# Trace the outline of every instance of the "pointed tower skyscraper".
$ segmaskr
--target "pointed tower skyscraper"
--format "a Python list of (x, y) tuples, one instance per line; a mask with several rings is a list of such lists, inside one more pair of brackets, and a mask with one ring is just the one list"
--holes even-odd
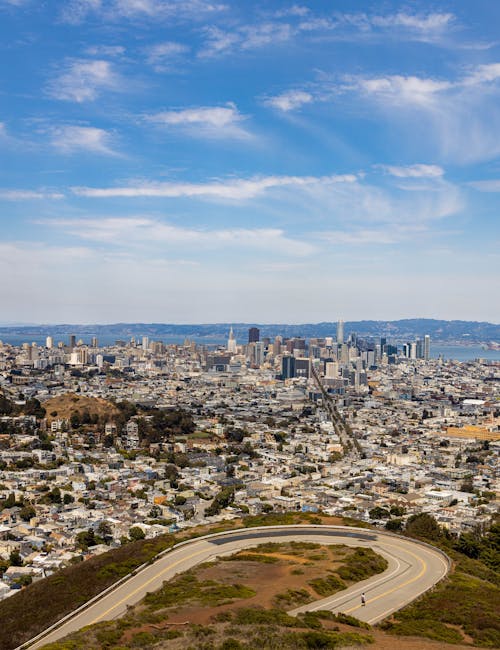
[(229, 336), (227, 344), (227, 348), (228, 352), (235, 354), (237, 350), (237, 344), (234, 335), (232, 326), (231, 326), (229, 334)]

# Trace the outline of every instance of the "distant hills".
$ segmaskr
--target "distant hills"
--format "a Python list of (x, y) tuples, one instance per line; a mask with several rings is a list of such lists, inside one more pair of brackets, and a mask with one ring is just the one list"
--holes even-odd
[[(18, 325), (0, 326), (0, 340), (14, 343), (35, 341), (40, 342), (50, 335), (56, 342), (60, 340), (67, 342), (69, 336), (74, 335), (88, 343), (93, 335), (105, 344), (115, 340), (130, 340), (133, 336), (137, 339), (146, 336), (153, 340), (173, 341), (188, 338), (207, 343), (218, 343), (226, 339), (232, 325), (237, 341), (242, 342), (247, 340), (249, 326), (259, 327), (262, 337), (285, 336), (315, 337), (336, 336), (337, 322), (322, 322), (320, 323), (285, 324), (233, 323), (198, 324), (122, 323), (101, 325), (69, 324)], [(344, 332), (346, 337), (352, 332), (356, 332), (360, 337), (371, 338), (385, 337), (394, 341), (406, 341), (429, 334), (433, 341), (447, 342), (474, 343), (493, 341), (500, 342), (500, 325), (484, 322), (455, 320), (451, 321), (432, 319), (403, 319), (394, 321), (377, 321), (373, 320), (349, 321), (344, 322)]]

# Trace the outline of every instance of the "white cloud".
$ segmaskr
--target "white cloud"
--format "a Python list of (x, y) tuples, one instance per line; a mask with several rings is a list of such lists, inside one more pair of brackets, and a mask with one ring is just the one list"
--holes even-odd
[(207, 39), (199, 53), (200, 57), (210, 57), (229, 53), (235, 50), (251, 50), (272, 45), (282, 44), (302, 35), (321, 35), (337, 40), (382, 39), (380, 38), (407, 39), (421, 41), (442, 42), (444, 36), (453, 25), (455, 18), (453, 14), (436, 12), (422, 13), (413, 13), (401, 12), (383, 15), (360, 13), (340, 13), (323, 15), (315, 14), (306, 7), (295, 5), (289, 8), (273, 13), (275, 19), (265, 22), (235, 26), (230, 30), (224, 30), (219, 27), (211, 26), (205, 29)]
[(313, 101), (313, 96), (307, 92), (296, 90), (291, 90), (276, 96), (267, 98), (264, 103), (267, 105), (285, 112), (291, 111), (301, 107), (303, 105)]
[(370, 21), (372, 25), (379, 27), (401, 27), (426, 33), (431, 32), (440, 32), (450, 26), (454, 20), (454, 15), (450, 13), (409, 14), (404, 12), (400, 12), (395, 14), (383, 16), (378, 15), (371, 17)]
[(159, 125), (171, 128), (180, 128), (192, 135), (216, 138), (250, 138), (250, 133), (241, 126), (246, 117), (242, 115), (234, 104), (230, 103), (222, 107), (202, 107), (165, 111), (146, 117), (147, 120)]
[(200, 57), (211, 57), (223, 54), (230, 53), (233, 49), (248, 50), (256, 49), (270, 45), (282, 44), (289, 41), (297, 31), (290, 24), (279, 22), (267, 22), (258, 24), (238, 27), (231, 31), (225, 31), (217, 27), (211, 26), (205, 29), (207, 39), (199, 54)]
[(74, 236), (89, 240), (117, 245), (129, 244), (157, 244), (163, 247), (170, 245), (176, 249), (185, 246), (193, 250), (202, 247), (210, 249), (217, 248), (239, 248), (266, 251), (294, 256), (308, 256), (316, 250), (311, 244), (287, 237), (283, 230), (274, 228), (232, 228), (213, 230), (181, 227), (145, 218), (105, 218), (101, 219), (53, 220), (45, 222)]
[(489, 64), (478, 65), (475, 69), (473, 69), (469, 75), (465, 77), (462, 83), (465, 86), (481, 84), (495, 81), (500, 78), (500, 63), (493, 63)]
[(367, 94), (376, 96), (382, 99), (393, 102), (424, 106), (430, 105), (435, 99), (437, 94), (452, 87), (450, 82), (412, 76), (391, 75), (386, 77), (366, 79), (358, 79), (359, 88)]
[(500, 179), (492, 179), (486, 180), (474, 181), (467, 184), (477, 190), (485, 192), (500, 192)]
[(293, 5), (285, 9), (281, 10), (274, 13), (275, 17), (281, 17), (290, 16), (301, 17), (309, 14), (311, 10), (307, 6), (297, 5)]
[(439, 178), (444, 175), (444, 171), (439, 165), (419, 164), (413, 164), (415, 165), (403, 166), (379, 165), (379, 167), (391, 175), (400, 178)]
[(185, 18), (196, 19), (202, 16), (216, 14), (226, 9), (226, 5), (205, 0), (115, 0), (112, 4), (113, 10), (124, 16), (132, 17), (138, 15), (143, 15), (153, 18)]
[(433, 149), (432, 156), (437, 154), (455, 162), (468, 163), (490, 159), (500, 154), (500, 141), (497, 136), (500, 129), (500, 63), (476, 66), (455, 80), (442, 80), (422, 77), (393, 75), (373, 78), (348, 78), (344, 86), (337, 86), (337, 92), (359, 92), (367, 99), (372, 99), (383, 112), (399, 118), (396, 127), (406, 124), (409, 133), (425, 133), (422, 143)]
[(0, 0), (0, 9), (3, 5), (12, 6), (21, 6), (28, 3), (31, 0)]
[(24, 190), (0, 189), (0, 199), (14, 201), (32, 200), (49, 199), (60, 199), (65, 197), (62, 193), (41, 190)]
[(95, 100), (100, 92), (104, 90), (119, 90), (122, 82), (109, 61), (101, 60), (93, 60), (79, 59), (67, 62), (62, 73), (49, 84), (48, 91), (52, 97), (62, 100), (73, 101), (80, 103)]
[(125, 47), (118, 45), (95, 45), (88, 47), (85, 51), (85, 53), (91, 56), (95, 56), (118, 57), (126, 53)]
[(54, 127), (51, 132), (51, 144), (64, 153), (71, 153), (81, 151), (89, 151), (95, 153), (111, 155), (115, 153), (110, 146), (111, 135), (101, 128), (66, 125), (64, 126)]
[(62, 11), (61, 16), (63, 21), (73, 24), (77, 24), (83, 21), (90, 15), (95, 14), (99, 19), (112, 22), (122, 19), (144, 18), (154, 20), (198, 20), (204, 17), (217, 14), (225, 9), (225, 5), (205, 0), (72, 0)]
[(63, 21), (72, 24), (79, 24), (91, 13), (99, 11), (102, 5), (101, 0), (70, 0), (63, 8), (61, 12), (61, 17)]
[(416, 236), (428, 232), (428, 225), (424, 223), (408, 225), (404, 224), (395, 223), (388, 227), (386, 223), (382, 228), (360, 228), (353, 230), (333, 230), (317, 233), (316, 236), (323, 240), (335, 245), (351, 245), (355, 246), (374, 245), (392, 245), (401, 243), (410, 239), (414, 241)]
[(355, 183), (358, 178), (354, 175), (347, 174), (334, 176), (320, 177), (277, 176), (255, 177), (248, 179), (229, 179), (225, 181), (216, 181), (208, 183), (147, 183), (111, 188), (75, 187), (71, 189), (76, 195), (95, 198), (126, 197), (163, 197), (168, 198), (191, 197), (238, 201), (254, 198), (268, 190), (275, 188), (290, 187), (307, 187), (330, 186), (336, 184), (348, 184)]
[(177, 62), (181, 56), (189, 52), (189, 47), (181, 43), (170, 41), (159, 43), (147, 48), (147, 62), (154, 67), (155, 70), (159, 72), (170, 69), (173, 63)]

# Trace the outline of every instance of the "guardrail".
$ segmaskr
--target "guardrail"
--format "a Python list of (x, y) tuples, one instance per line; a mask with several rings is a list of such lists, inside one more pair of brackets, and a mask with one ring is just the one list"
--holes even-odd
[[(144, 563), (108, 587), (79, 607), (63, 617), (58, 621), (44, 630), (36, 636), (17, 647), (13, 650), (24, 650), (41, 640), (73, 618), (90, 607), (95, 603), (165, 556), (179, 548), (195, 542), (212, 539), (216, 537), (231, 536), (243, 533), (249, 534), (255, 531), (290, 530), (300, 528), (316, 529), (325, 531), (330, 530), (338, 532), (344, 532), (364, 534), (371, 530), (374, 534), (392, 538), (401, 539), (426, 547), (441, 555), (446, 560), (447, 568), (446, 576), (452, 565), (452, 561), (446, 553), (440, 549), (420, 540), (405, 537), (389, 532), (351, 526), (338, 526), (318, 524), (289, 524), (285, 525), (277, 525), (250, 527), (227, 530), (191, 538), (178, 543), (160, 552), (153, 558)], [(435, 586), (434, 585), (418, 595), (421, 596)]]

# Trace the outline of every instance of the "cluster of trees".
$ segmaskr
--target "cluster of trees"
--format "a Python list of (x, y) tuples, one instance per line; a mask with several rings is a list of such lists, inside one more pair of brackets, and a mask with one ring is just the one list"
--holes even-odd
[(30, 398), (23, 404), (18, 405), (3, 394), (0, 397), (0, 415), (12, 416), (23, 415), (23, 414), (28, 416), (33, 415), (37, 418), (40, 419), (44, 418), (46, 414), (46, 410), (41, 405), (40, 401), (35, 398)]
[(500, 571), (500, 523), (498, 519), (490, 526), (489, 530), (484, 533), (479, 529), (471, 532), (464, 532), (457, 536), (452, 535), (438, 524), (433, 516), (427, 513), (414, 514), (408, 519), (404, 530), (409, 536), (420, 538), (439, 543), (444, 546), (460, 552), (470, 558), (479, 560), (495, 571)]
[(370, 510), (369, 514), (372, 519), (388, 519), (392, 517), (400, 517), (406, 513), (406, 509), (402, 506), (392, 505), (389, 509), (378, 506)]
[(138, 419), (139, 429), (139, 434), (142, 442), (148, 444), (162, 442), (177, 436), (192, 434), (195, 430), (195, 424), (190, 413), (182, 409), (166, 410), (154, 409), (152, 413), (148, 413), (151, 417), (146, 420), (142, 419)]
[[(101, 544), (109, 545), (113, 540), (113, 534), (111, 525), (106, 521), (101, 521), (96, 529), (90, 528), (77, 534), (76, 539), (77, 547), (84, 551), (88, 550), (91, 547)], [(122, 545), (130, 542), (145, 539), (145, 534), (143, 529), (138, 526), (132, 526), (128, 532), (128, 536), (122, 536), (120, 542), (121, 540)]]
[(213, 516), (219, 514), (225, 508), (233, 503), (234, 499), (234, 495), (235, 491), (233, 487), (225, 487), (217, 494), (210, 505), (205, 511), (205, 516)]

